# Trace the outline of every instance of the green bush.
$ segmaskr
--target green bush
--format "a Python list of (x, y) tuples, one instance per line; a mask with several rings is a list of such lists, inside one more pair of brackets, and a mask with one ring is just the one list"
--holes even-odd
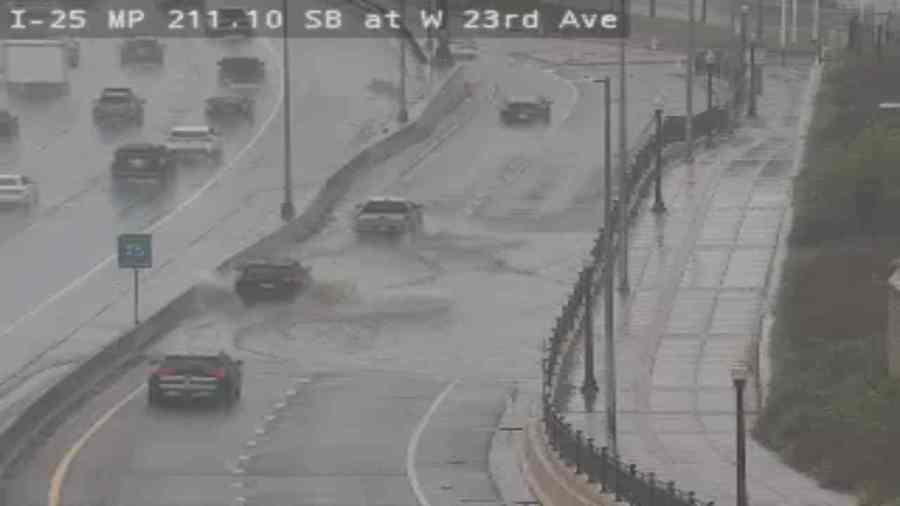
[[(886, 332), (888, 263), (900, 254), (900, 228), (896, 224), (900, 209), (900, 129), (891, 130), (873, 120), (881, 101), (900, 101), (900, 56), (891, 53), (880, 63), (873, 57), (842, 61), (827, 73), (820, 89), (808, 139), (805, 166), (795, 181), (794, 202), (795, 214), (776, 313), (776, 325), (770, 351), (774, 361), (769, 400), (754, 429), (757, 437), (795, 467), (813, 475), (825, 486), (857, 492), (862, 506), (900, 506), (900, 482), (895, 475), (900, 463), (900, 383), (883, 373), (884, 352), (874, 346)], [(877, 232), (874, 238), (862, 234), (857, 206), (857, 190), (865, 181), (877, 188), (871, 232)]]
[(874, 121), (879, 102), (900, 99), (900, 57), (892, 56), (890, 62), (880, 64), (871, 60), (842, 62), (827, 74), (816, 100), (816, 108), (809, 133), (805, 167), (797, 178), (794, 189), (795, 225), (791, 233), (791, 244), (813, 244), (860, 233), (861, 229), (855, 206), (855, 191), (863, 180), (873, 180), (882, 191), (873, 226), (875, 232), (895, 233), (899, 231), (894, 218), (900, 209), (900, 131), (884, 128)]

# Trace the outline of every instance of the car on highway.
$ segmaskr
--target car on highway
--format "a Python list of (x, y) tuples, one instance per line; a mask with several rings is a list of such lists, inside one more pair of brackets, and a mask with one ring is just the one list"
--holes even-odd
[(240, 399), (241, 395), (243, 374), (243, 361), (234, 359), (226, 353), (220, 353), (216, 355), (167, 355), (160, 360), (148, 379), (148, 404), (158, 406), (173, 400), (189, 402), (206, 400), (213, 401), (230, 406)]
[(422, 230), (424, 222), (422, 204), (398, 197), (383, 196), (369, 197), (366, 202), (357, 204), (354, 219), (354, 227), (357, 234), (414, 234)]
[(24, 207), (28, 208), (36, 204), (38, 200), (38, 192), (36, 183), (27, 176), (6, 174), (0, 176), (0, 205), (10, 207)]
[(164, 145), (143, 142), (125, 144), (116, 149), (111, 166), (111, 173), (114, 178), (146, 180), (153, 180), (158, 181), (167, 179), (174, 168), (174, 160)]
[(145, 100), (137, 96), (130, 88), (122, 87), (107, 87), (102, 90), (100, 97), (94, 100), (92, 112), (95, 123), (101, 124), (114, 123), (134, 123), (138, 125), (143, 125)]
[(223, 141), (217, 130), (207, 125), (183, 125), (171, 127), (166, 140), (166, 146), (169, 152), (177, 158), (193, 158), (199, 156), (214, 162), (220, 162), (223, 155)]
[(164, 62), (164, 56), (165, 52), (163, 44), (157, 39), (152, 37), (135, 37), (124, 41), (120, 47), (120, 64), (124, 66), (134, 64), (149, 64), (162, 65)]
[(208, 119), (220, 120), (235, 117), (242, 117), (252, 121), (254, 114), (254, 101), (251, 97), (246, 97), (230, 95), (223, 95), (207, 98), (205, 101), (205, 113)]
[(503, 102), (500, 109), (500, 117), (502, 122), (507, 125), (519, 123), (531, 123), (538, 121), (544, 124), (549, 124), (551, 120), (551, 112), (552, 100), (544, 96), (520, 96), (506, 98)]
[(13, 139), (18, 137), (19, 133), (19, 122), (18, 117), (14, 115), (8, 110), (0, 110), (0, 139)]
[(248, 306), (260, 301), (273, 300), (294, 300), (311, 279), (309, 268), (302, 265), (297, 260), (286, 258), (275, 258), (273, 259), (257, 259), (244, 262), (238, 268), (239, 273), (235, 285), (235, 292), (244, 304)]
[(243, 56), (239, 57), (224, 57), (218, 61), (218, 72), (219, 80), (221, 84), (232, 89), (247, 89), (251, 90), (258, 89), (266, 79), (265, 62), (257, 57), (252, 57)]

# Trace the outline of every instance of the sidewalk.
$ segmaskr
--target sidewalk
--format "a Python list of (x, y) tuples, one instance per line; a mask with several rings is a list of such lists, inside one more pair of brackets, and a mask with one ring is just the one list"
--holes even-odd
[[(766, 95), (759, 98), (759, 120), (738, 130), (736, 137), (700, 154), (693, 166), (673, 166), (665, 175), (663, 193), (668, 212), (660, 217), (650, 212), (648, 201), (632, 228), (629, 271), (632, 288), (624, 307), (617, 307), (616, 336), (617, 355), (619, 451), (627, 462), (637, 464), (640, 471), (655, 471), (660, 481), (674, 480), (680, 489), (696, 491), (698, 501), (735, 504), (735, 398), (729, 370), (737, 359), (754, 364), (761, 317), (765, 308), (768, 280), (783, 218), (790, 202), (791, 178), (796, 168), (798, 129), (808, 84), (808, 69), (774, 67), (767, 70)], [(756, 506), (839, 506), (855, 504), (852, 498), (820, 489), (815, 482), (785, 466), (776, 455), (756, 443), (748, 434), (747, 463), (749, 505)], [(602, 301), (598, 301), (595, 320), (597, 381), (601, 384), (595, 412), (587, 413), (580, 395), (574, 390), (564, 417), (601, 445), (605, 444)], [(751, 379), (745, 401), (749, 417), (748, 428), (753, 426), (759, 396)], [(572, 371), (572, 385), (581, 386), (584, 357), (578, 356)]]

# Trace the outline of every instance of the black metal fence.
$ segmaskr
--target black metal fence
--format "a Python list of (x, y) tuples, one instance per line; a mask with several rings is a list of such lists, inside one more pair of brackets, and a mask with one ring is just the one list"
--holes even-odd
[[(542, 365), (543, 386), (542, 393), (542, 417), (548, 442), (563, 461), (574, 468), (575, 474), (585, 474), (589, 482), (599, 484), (603, 492), (614, 494), (616, 499), (626, 501), (632, 506), (712, 506), (714, 502), (700, 503), (693, 492), (685, 492), (677, 488), (674, 482), (658, 480), (653, 472), (639, 472), (636, 465), (624, 462), (618, 455), (612, 455), (606, 447), (599, 447), (580, 430), (575, 430), (562, 414), (564, 397), (568, 389), (563, 381), (562, 365), (581, 334), (588, 290), (594, 295), (601, 290), (606, 276), (615, 276), (615, 252), (620, 249), (622, 237), (621, 231), (613, 224), (611, 230), (600, 229), (590, 252), (589, 262), (579, 273), (578, 278), (557, 319), (545, 347)], [(627, 202), (616, 200), (613, 204), (610, 218), (606, 223), (617, 224), (622, 212), (628, 212), (629, 222), (635, 218), (652, 185), (657, 144), (655, 121), (650, 119), (636, 140), (634, 149), (629, 154), (625, 180)], [(740, 97), (733, 94), (723, 105), (692, 117), (695, 131), (709, 133), (706, 129), (718, 131), (731, 127), (735, 110), (741, 106)], [(662, 132), (663, 145), (685, 137), (670, 133)], [(730, 75), (733, 90), (740, 89), (733, 84), (741, 76)], [(726, 64), (722, 66), (723, 72), (735, 66)]]

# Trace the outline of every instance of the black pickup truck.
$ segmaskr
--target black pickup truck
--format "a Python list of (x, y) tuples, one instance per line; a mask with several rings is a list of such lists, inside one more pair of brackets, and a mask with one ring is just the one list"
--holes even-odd
[(168, 400), (191, 401), (205, 400), (217, 402), (229, 406), (233, 405), (241, 396), (243, 361), (232, 359), (226, 352), (215, 355), (166, 355), (159, 363), (148, 379), (148, 402), (152, 405), (159, 405)]

